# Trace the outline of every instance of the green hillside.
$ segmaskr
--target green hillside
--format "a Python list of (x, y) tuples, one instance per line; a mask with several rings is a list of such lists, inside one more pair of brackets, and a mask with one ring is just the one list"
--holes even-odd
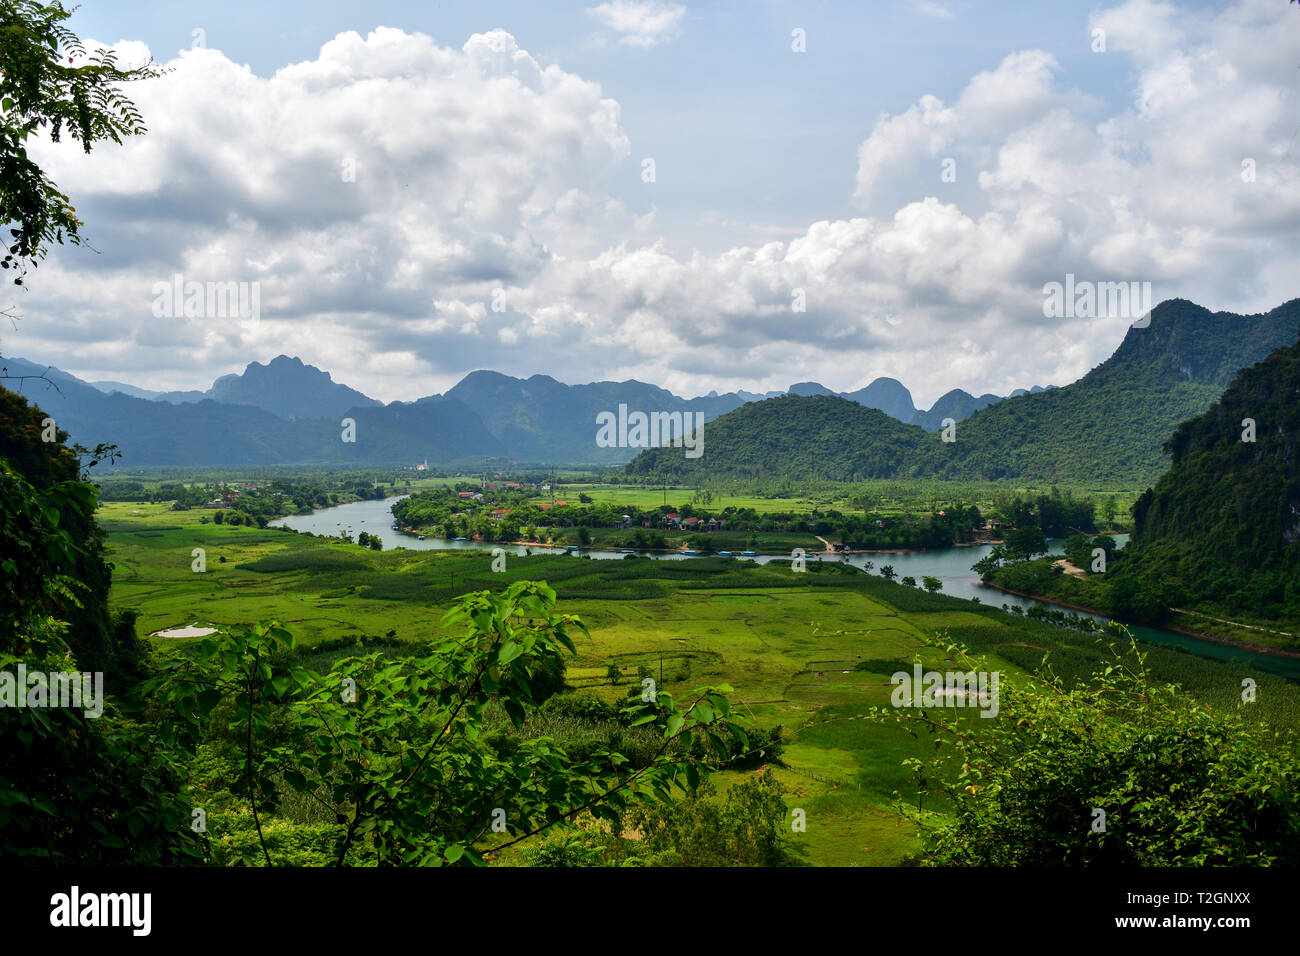
[(957, 456), (937, 464), (937, 477), (992, 480), (1009, 477), (1086, 481), (1101, 475), (1136, 483), (1152, 483), (1169, 464), (1162, 446), (1178, 424), (1205, 411), (1222, 393), (1238, 370), (1260, 361), (1274, 349), (1292, 342), (1300, 326), (1300, 300), (1293, 300), (1265, 314), (1247, 316), (1211, 311), (1183, 299), (1165, 301), (1152, 310), (1149, 327), (1131, 328), (1112, 357), (1070, 386), (1007, 400), (977, 412), (957, 427)]
[[(1268, 620), (1300, 619), (1300, 345), (1300, 341), (1241, 373), (1216, 404), (1200, 416), (1182, 424), (1167, 444), (1174, 460), (1170, 469), (1135, 506), (1136, 529), (1125, 569), (1151, 587), (1168, 603), (1210, 605)], [(1243, 440), (1245, 419), (1254, 420), (1255, 441)]]
[(785, 397), (752, 403), (707, 423), (704, 454), (700, 459), (685, 459), (681, 448), (650, 449), (627, 466), (628, 475), (673, 479), (717, 477), (734, 479), (851, 480), (918, 477), (986, 481), (1015, 478), (1070, 483), (1106, 482), (1140, 486), (1154, 482), (1170, 463), (1163, 445), (1178, 424), (1202, 413), (1218, 399), (1239, 369), (1258, 363), (1274, 349), (1292, 343), (1300, 326), (1300, 300), (1293, 300), (1267, 313), (1247, 316), (1209, 310), (1177, 298), (1156, 306), (1147, 327), (1131, 328), (1113, 355), (1078, 381), (1066, 386), (1007, 399), (978, 411), (956, 425), (954, 442), (842, 399), (827, 396)]
[[(997, 548), (980, 569), (986, 580), (1003, 587), (1148, 621), (1159, 621), (1252, 644), (1294, 649), (1300, 622), (1300, 348), (1300, 341), (1243, 371), (1208, 411), (1179, 425), (1166, 447), (1173, 459), (1170, 469), (1134, 505), (1135, 531), (1124, 550), (1111, 553), (1105, 569), (1092, 568), (1092, 549), (1109, 539), (1067, 538), (1065, 552), (1084, 573), (1076, 578), (1052, 567), (1052, 559), (1001, 561)], [(1248, 440), (1247, 419), (1254, 422), (1254, 441)]]
[(885, 413), (836, 396), (785, 396), (743, 406), (703, 426), (704, 450), (700, 458), (686, 458), (684, 448), (666, 447), (644, 450), (626, 467), (629, 474), (677, 480), (697, 479), (704, 476), (730, 478), (852, 481), (911, 474), (934, 440), (919, 427), (901, 423)]

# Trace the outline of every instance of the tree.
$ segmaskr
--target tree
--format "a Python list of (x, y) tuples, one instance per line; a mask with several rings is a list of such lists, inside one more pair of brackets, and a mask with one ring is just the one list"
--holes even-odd
[(45, 132), (57, 143), (65, 134), (81, 144), (87, 154), (95, 143), (108, 140), (121, 144), (123, 137), (142, 135), (146, 130), (138, 110), (118, 88), (122, 83), (162, 75), (151, 63), (128, 69), (118, 68), (113, 52), (99, 49), (87, 53), (77, 36), (62, 24), (73, 13), (58, 1), (0, 0), (0, 221), (17, 224), (10, 229), (12, 238), (1, 265), (12, 272), (14, 284), (22, 285), (27, 264), (35, 265), (53, 243), (82, 243), (79, 220), (69, 197), (28, 157), (27, 142), (34, 133)]
[[(1249, 716), (1249, 709), (1207, 709), (1179, 687), (1155, 682), (1146, 671), (1145, 657), (1124, 627), (1111, 623), (1106, 633), (1121, 642), (1109, 646), (1110, 657), (1090, 681), (1077, 683), (1044, 672), (1047, 689), (1005, 681), (999, 691), (999, 715), (977, 734), (943, 707), (916, 718), (934, 731), (940, 754), (924, 777), (941, 781), (953, 811), (934, 827), (924, 818), (930, 864), (989, 866), (1293, 866), (1300, 862), (1300, 792), (1292, 783), (1300, 773), (1300, 755), (1267, 725)], [(948, 648), (966, 666), (978, 666), (959, 648)]]
[(571, 755), (546, 734), (497, 749), (481, 732), (489, 701), (503, 708), (516, 730), (537, 713), (555, 661), (576, 653), (571, 634), (588, 632), (576, 617), (555, 613), (555, 592), (543, 583), (520, 580), (499, 594), (480, 592), (465, 596), (444, 618), (444, 626), (464, 626), (461, 634), (437, 641), (425, 656), (394, 659), (379, 653), (339, 660), (327, 674), (291, 665), (294, 636), (276, 621), (226, 629), (220, 639), (202, 641), (196, 658), (173, 658), (163, 663), (143, 691), (165, 719), (156, 723), (191, 745), (219, 708), (237, 731), (235, 771), (258, 837), (245, 863), (275, 865), (261, 822), (282, 786), (322, 804), (336, 823), (331, 838), (335, 865), (430, 865), (482, 863), (483, 843), (491, 834), (507, 834), (494, 852), (588, 814), (620, 827), (623, 816), (644, 800), (672, 801), (672, 790), (694, 793), (708, 772), (707, 762), (690, 754), (693, 743), (706, 739), (719, 754), (728, 750), (727, 737), (746, 739), (730, 718), (729, 686), (701, 687), (683, 709), (663, 690), (650, 703), (629, 695), (621, 715), (627, 726), (663, 728), (658, 747), (633, 769), (626, 757), (603, 746), (581, 756)]
[(943, 583), (941, 579), (927, 575), (922, 578), (923, 587), (930, 593), (935, 593), (941, 590)]
[(880, 572), (881, 576), (890, 581), (897, 577), (897, 573), (892, 565), (884, 565)]
[[(41, 441), (43, 413), (16, 394), (0, 389), (0, 626), (0, 672), (11, 675), (22, 666), (30, 674), (102, 671), (104, 707), (97, 718), (76, 707), (0, 707), (0, 857), (17, 862), (88, 866), (128, 862), (150, 865), (169, 865), (200, 860), (201, 842), (181, 821), (190, 819), (188, 801), (181, 796), (184, 773), (171, 756), (156, 745), (157, 727), (124, 711), (122, 697), (141, 669), (133, 614), (110, 615), (108, 608), (109, 572), (103, 558), (102, 534), (93, 521), (97, 490), (86, 479), (86, 471), (112, 454), (111, 449), (68, 449), (64, 432), (57, 442)], [(91, 460), (82, 469), (76, 457), (84, 452)]]
[(1044, 554), (1048, 551), (1046, 537), (1038, 527), (1026, 527), (1007, 532), (1004, 537), (1003, 553), (1008, 560), (1016, 560), (1029, 559), (1039, 554)]
[(902, 576), (900, 583), (904, 586), (909, 587), (913, 587), (917, 586), (917, 582), (914, 576)]

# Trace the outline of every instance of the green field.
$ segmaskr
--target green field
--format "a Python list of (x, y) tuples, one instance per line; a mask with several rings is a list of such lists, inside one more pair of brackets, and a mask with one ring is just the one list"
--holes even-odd
[[(1098, 658), (1094, 638), (955, 598), (929, 594), (839, 567), (797, 575), (787, 567), (706, 558), (690, 562), (600, 561), (569, 556), (511, 557), (504, 573), (492, 573), (490, 552), (374, 552), (344, 542), (266, 529), (201, 524), (197, 512), (169, 512), (165, 505), (107, 504), (100, 513), (115, 564), (112, 604), (137, 610), (142, 634), (196, 622), (220, 627), (274, 618), (288, 624), (309, 654), (312, 645), (330, 639), (423, 641), (444, 633), (439, 619), (458, 595), (525, 578), (546, 580), (557, 590), (561, 610), (578, 614), (591, 630), (568, 669), (569, 685), (612, 702), (623, 697), (643, 666), (676, 695), (707, 683), (731, 683), (736, 710), (763, 728), (781, 725), (788, 742), (780, 763), (769, 768), (787, 788), (786, 803), (807, 811), (807, 832), (798, 835), (806, 861), (822, 865), (898, 865), (920, 850), (918, 835), (897, 810), (896, 799), (914, 800), (915, 786), (901, 761), (930, 755), (932, 746), (907, 734), (899, 724), (852, 720), (870, 707), (889, 703), (889, 674), (919, 658), (927, 668), (944, 669), (946, 637), (965, 644), (1008, 680), (1025, 680), (1049, 650), (1059, 673), (1085, 676)], [(1160, 678), (1182, 683), (1200, 698), (1229, 708), (1240, 687), (1235, 669), (1173, 651), (1153, 648), (1148, 662)], [(1298, 726), (1294, 687), (1267, 675), (1259, 677), (1260, 716), (1279, 726)], [(191, 640), (155, 638), (162, 653), (180, 652)], [(195, 548), (204, 549), (206, 572), (192, 571)], [(616, 687), (606, 676), (611, 663), (624, 675)], [(743, 771), (727, 771), (721, 781), (738, 779)]]
[[(801, 483), (760, 493), (751, 488), (732, 488), (727, 485), (709, 485), (711, 499), (707, 506), (720, 510), (727, 507), (751, 508), (760, 513), (826, 511), (854, 512), (863, 510), (862, 499), (866, 499), (872, 512), (888, 515), (928, 510), (950, 502), (965, 501), (986, 505), (1000, 495), (1050, 493), (1051, 486), (1027, 485), (1022, 482), (992, 483), (957, 481), (906, 481), (881, 480), (855, 483)], [(596, 502), (650, 508), (664, 504), (680, 504), (691, 501), (699, 488), (679, 486), (658, 487), (627, 484), (564, 483), (558, 491), (558, 497), (575, 497), (584, 493)], [(1070, 489), (1077, 497), (1114, 498), (1118, 515), (1125, 515), (1140, 492), (1075, 486)]]

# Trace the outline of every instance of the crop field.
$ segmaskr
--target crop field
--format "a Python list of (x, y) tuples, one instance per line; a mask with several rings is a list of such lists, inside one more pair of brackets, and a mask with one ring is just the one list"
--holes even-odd
[[(1094, 638), (940, 594), (932, 595), (837, 566), (798, 575), (785, 566), (712, 559), (663, 563), (641, 558), (605, 561), (569, 556), (510, 557), (506, 571), (493, 573), (490, 552), (372, 551), (345, 542), (282, 531), (201, 523), (197, 512), (169, 512), (164, 505), (116, 504), (101, 509), (115, 569), (112, 604), (137, 610), (141, 634), (196, 623), (218, 627), (277, 618), (288, 625), (307, 654), (320, 641), (388, 639), (396, 643), (425, 641), (447, 632), (440, 619), (458, 595), (523, 579), (545, 579), (557, 590), (561, 611), (578, 614), (590, 630), (590, 639), (581, 638), (566, 676), (571, 687), (614, 703), (648, 673), (666, 691), (682, 696), (702, 684), (730, 683), (735, 709), (757, 727), (782, 727), (786, 749), (768, 768), (785, 785), (787, 804), (807, 811), (807, 831), (798, 836), (804, 860), (819, 865), (897, 865), (921, 850), (916, 828), (899, 812), (899, 801), (915, 804), (915, 786), (903, 760), (933, 752), (923, 735), (913, 738), (898, 722), (860, 719), (870, 708), (889, 704), (891, 674), (918, 659), (929, 669), (951, 668), (943, 645), (962, 642), (1007, 680), (1028, 680), (1049, 651), (1058, 672), (1083, 678), (1099, 660)], [(1162, 678), (1182, 683), (1203, 699), (1231, 707), (1240, 680), (1232, 667), (1154, 647), (1147, 662)], [(1279, 726), (1297, 726), (1293, 687), (1266, 675), (1260, 678), (1260, 714)], [(154, 638), (161, 653), (183, 653), (189, 639)], [(723, 785), (749, 771), (723, 771)], [(201, 549), (205, 570), (195, 571), (195, 549)]]

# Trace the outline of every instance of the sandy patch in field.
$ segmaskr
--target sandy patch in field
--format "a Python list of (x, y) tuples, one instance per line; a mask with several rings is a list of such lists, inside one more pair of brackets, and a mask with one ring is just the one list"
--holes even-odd
[(183, 638), (207, 636), (218, 631), (217, 627), (207, 626), (201, 626), (195, 622), (180, 628), (175, 628), (153, 632), (150, 636), (169, 638)]

